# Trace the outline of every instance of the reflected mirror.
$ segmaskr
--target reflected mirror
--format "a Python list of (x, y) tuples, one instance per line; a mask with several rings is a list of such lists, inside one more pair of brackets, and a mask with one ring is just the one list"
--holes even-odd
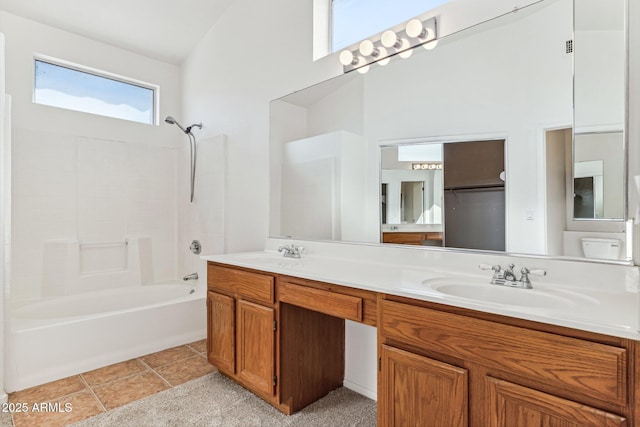
[(576, 70), (574, 82), (575, 107), (573, 188), (574, 206), (573, 219), (625, 219), (625, 142), (625, 69), (626, 65), (625, 0), (582, 0), (575, 3), (574, 61)]
[[(624, 100), (614, 96), (604, 101), (588, 90), (594, 69), (583, 70), (596, 57), (581, 56), (580, 28), (589, 28), (600, 12), (601, 1), (577, 2), (583, 11), (576, 10), (576, 39), (574, 44), (574, 2), (570, 0), (544, 0), (465, 30), (442, 32), (436, 50), (416, 48), (409, 59), (393, 58), (385, 67), (373, 65), (367, 74), (351, 72), (271, 102), (271, 198), (270, 233), (271, 237), (376, 243), (395, 243), (489, 250), (560, 257), (587, 257), (618, 261), (631, 260), (626, 239), (624, 201), (625, 185)], [(583, 240), (593, 237), (615, 240), (621, 250), (613, 256), (584, 251)], [(477, 147), (490, 142), (497, 144), (494, 152), (482, 147), (464, 163), (463, 156), (446, 154), (457, 147)], [(407, 160), (401, 152), (427, 147), (443, 155), (440, 161), (425, 156)], [(447, 28), (460, 11), (444, 6), (438, 14), (438, 28)], [(609, 47), (599, 44), (604, 49), (624, 51), (624, 35)], [(456, 214), (471, 211), (483, 205), (480, 214), (461, 216)], [(624, 9), (611, 12), (624, 21)], [(575, 128), (574, 123), (574, 55), (575, 59)], [(618, 176), (609, 173), (614, 167)]]
[(391, 243), (505, 251), (505, 201), (504, 140), (437, 143), (430, 143), (381, 147), (381, 181), (385, 194), (382, 219), (382, 243)]

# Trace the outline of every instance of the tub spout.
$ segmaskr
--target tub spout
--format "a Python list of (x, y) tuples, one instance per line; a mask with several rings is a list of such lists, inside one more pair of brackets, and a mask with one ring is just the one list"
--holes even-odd
[(198, 278), (198, 274), (197, 272), (195, 273), (189, 274), (183, 277), (183, 280), (186, 281), (193, 280), (197, 280)]

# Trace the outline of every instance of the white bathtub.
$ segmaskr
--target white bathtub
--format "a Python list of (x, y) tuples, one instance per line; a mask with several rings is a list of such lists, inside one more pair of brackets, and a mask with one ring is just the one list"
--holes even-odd
[(206, 286), (202, 284), (188, 284), (182, 283), (160, 284), (117, 288), (61, 297), (35, 302), (12, 310), (10, 332), (6, 338), (5, 387), (8, 392), (19, 390), (126, 360), (171, 347), (206, 338)]

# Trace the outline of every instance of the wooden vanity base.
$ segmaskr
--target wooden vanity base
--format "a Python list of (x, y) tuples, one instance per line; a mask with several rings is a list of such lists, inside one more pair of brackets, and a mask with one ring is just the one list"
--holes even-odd
[(294, 413), (342, 385), (344, 378), (345, 318), (378, 327), (378, 426), (412, 425), (464, 427), (617, 426), (631, 427), (640, 422), (640, 344), (636, 341), (407, 298), (208, 262), (208, 359), (223, 373), (287, 414)]

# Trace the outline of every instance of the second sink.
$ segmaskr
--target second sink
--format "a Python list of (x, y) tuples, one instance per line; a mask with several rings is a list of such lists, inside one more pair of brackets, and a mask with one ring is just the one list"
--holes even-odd
[(448, 279), (431, 279), (423, 282), (424, 285), (442, 294), (473, 300), (504, 305), (537, 308), (557, 309), (570, 307), (574, 304), (571, 299), (566, 296), (536, 289), (519, 289), (487, 284), (466, 283)]

